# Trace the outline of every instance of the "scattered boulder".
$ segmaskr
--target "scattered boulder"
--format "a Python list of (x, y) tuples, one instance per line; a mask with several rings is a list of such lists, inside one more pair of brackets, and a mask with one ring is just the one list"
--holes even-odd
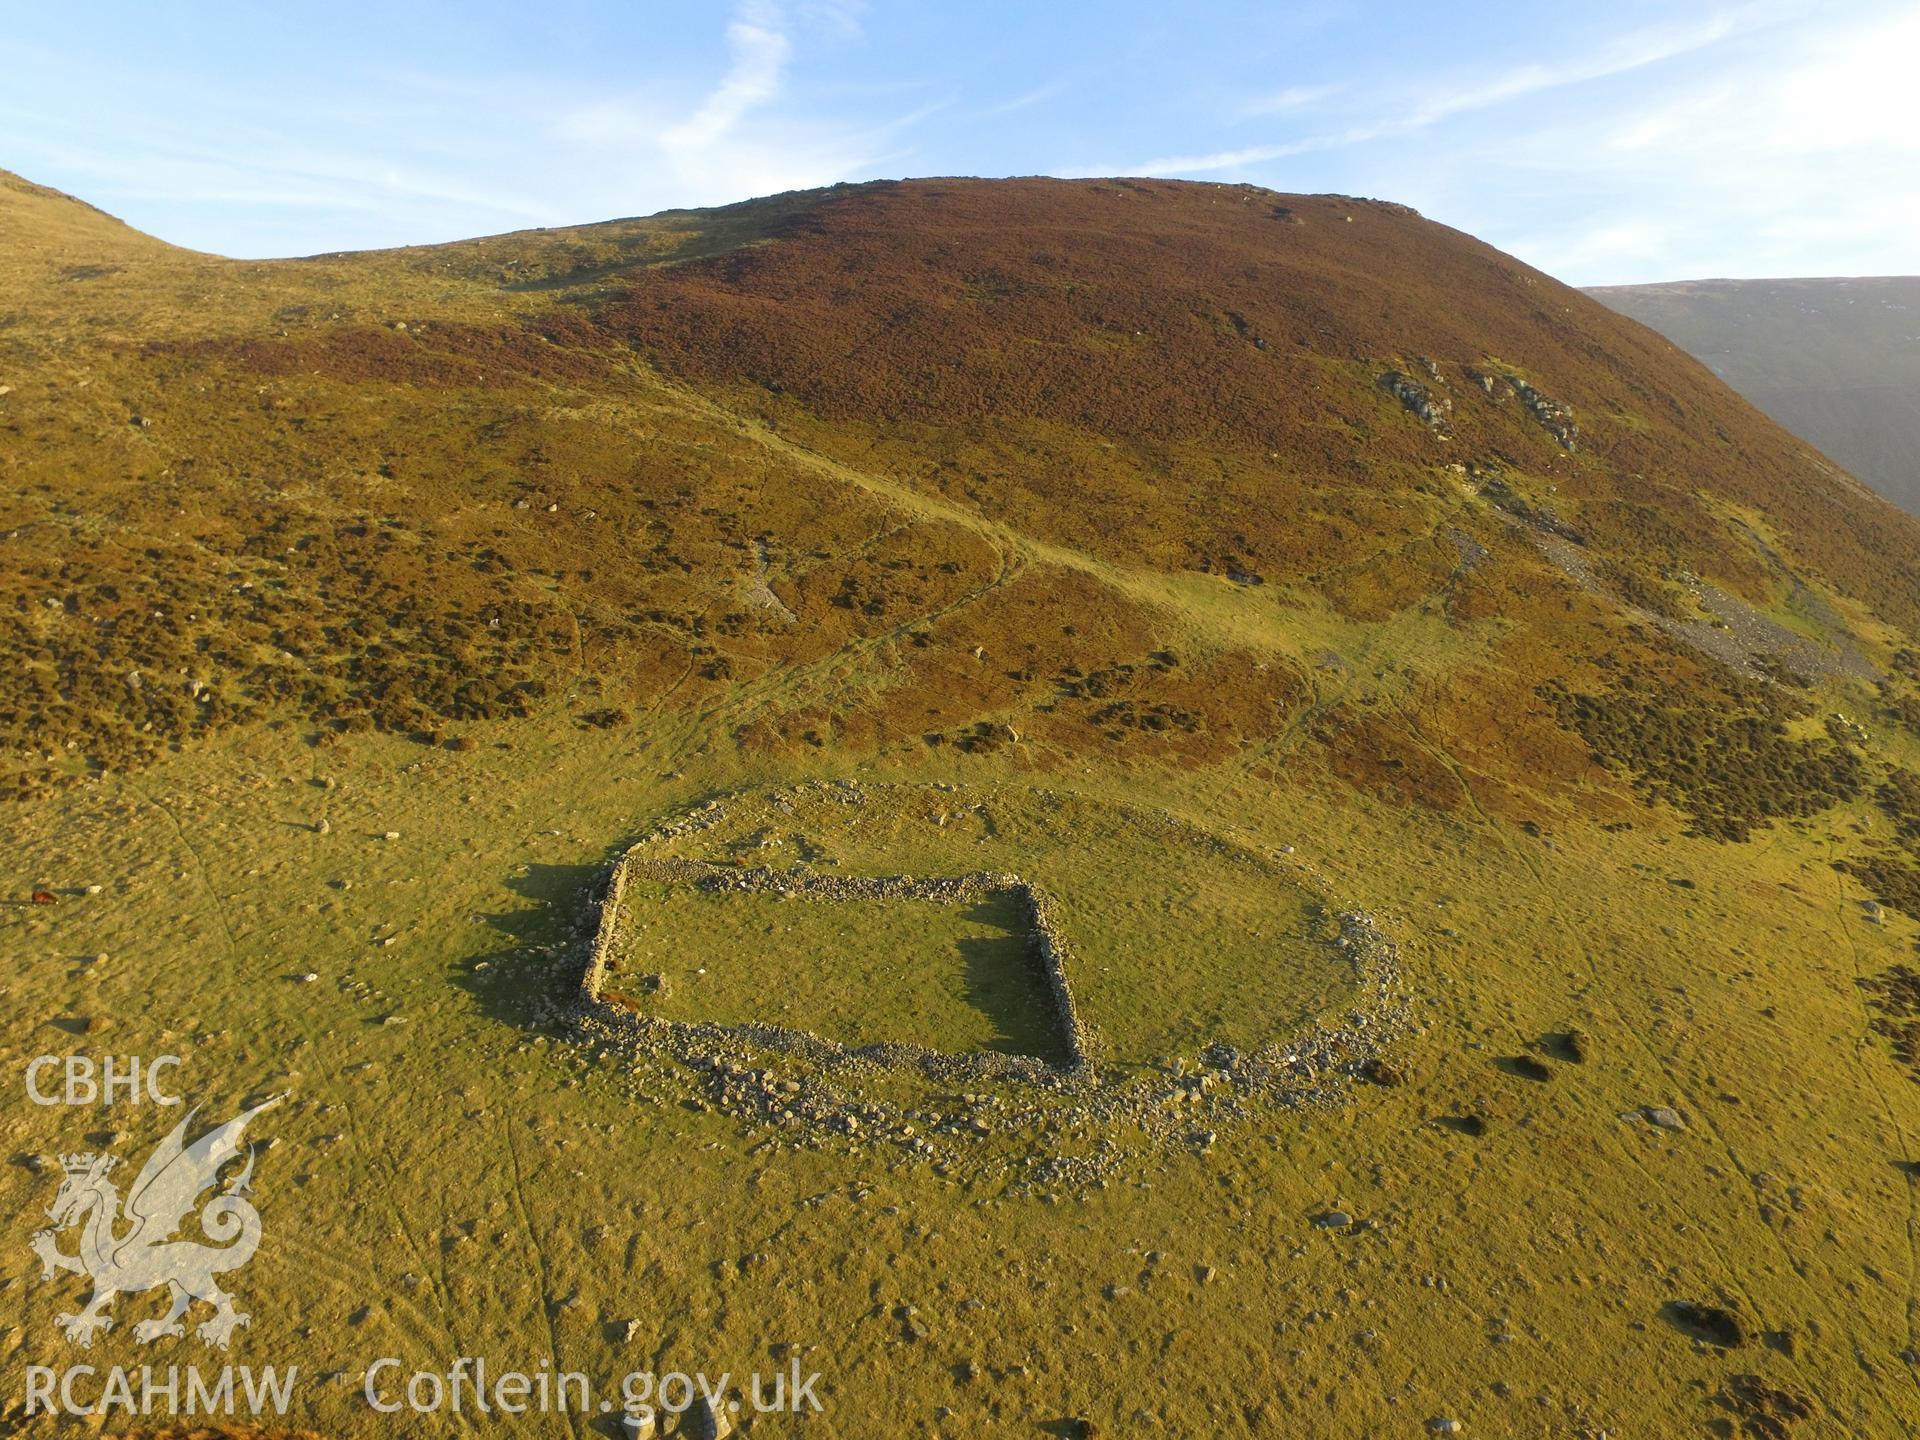
[(1578, 431), (1570, 408), (1555, 401), (1516, 375), (1508, 374), (1506, 380), (1538, 423), (1568, 451), (1575, 450)]
[(920, 1317), (916, 1306), (909, 1304), (904, 1304), (895, 1308), (893, 1315), (901, 1324), (902, 1338), (910, 1342), (916, 1342), (926, 1338), (929, 1332), (926, 1323)]
[(694, 1440), (726, 1440), (735, 1433), (735, 1425), (724, 1401), (718, 1402), (701, 1395), (686, 1413), (682, 1426), (683, 1431)]
[(1659, 1128), (1674, 1131), (1683, 1131), (1688, 1128), (1684, 1119), (1677, 1111), (1667, 1106), (1646, 1106), (1641, 1108), (1640, 1115), (1649, 1123)]
[(1450, 429), (1449, 415), (1452, 408), (1451, 402), (1443, 397), (1436, 398), (1427, 388), (1401, 372), (1391, 370), (1383, 374), (1379, 382), (1381, 387), (1400, 401), (1402, 405), (1435, 432), (1445, 435)]

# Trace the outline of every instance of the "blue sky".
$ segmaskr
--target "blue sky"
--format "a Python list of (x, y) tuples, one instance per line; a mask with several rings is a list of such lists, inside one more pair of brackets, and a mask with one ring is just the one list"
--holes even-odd
[(651, 0), (282, 5), (196, 3), (14, 6), (0, 40), (0, 165), (74, 193), (172, 242), (234, 255), (281, 255), (419, 242), (705, 205), (844, 179), (936, 174), (1156, 174), (1378, 196), (1407, 202), (1577, 284), (1729, 276), (1920, 272), (1919, 0), (1762, 0), (1741, 4), (1296, 3), (907, 3), (903, 0)]

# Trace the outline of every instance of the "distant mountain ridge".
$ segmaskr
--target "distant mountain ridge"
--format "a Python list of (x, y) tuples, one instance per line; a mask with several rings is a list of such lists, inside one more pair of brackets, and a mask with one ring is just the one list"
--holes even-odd
[(1591, 296), (1656, 330), (1702, 361), (1755, 405), (1909, 511), (1920, 514), (1920, 276), (1894, 277), (1687, 281), (1667, 284), (1591, 288)]

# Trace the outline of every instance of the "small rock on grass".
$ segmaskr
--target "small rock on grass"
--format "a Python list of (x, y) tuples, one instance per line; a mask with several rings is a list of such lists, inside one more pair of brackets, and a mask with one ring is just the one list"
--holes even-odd
[(696, 1401), (686, 1417), (690, 1425), (683, 1425), (683, 1429), (697, 1440), (726, 1440), (735, 1433), (735, 1424), (724, 1403), (717, 1404), (704, 1397)]
[(1675, 1131), (1684, 1131), (1687, 1127), (1686, 1123), (1676, 1110), (1666, 1106), (1646, 1106), (1641, 1109), (1640, 1113), (1647, 1122), (1659, 1128)]

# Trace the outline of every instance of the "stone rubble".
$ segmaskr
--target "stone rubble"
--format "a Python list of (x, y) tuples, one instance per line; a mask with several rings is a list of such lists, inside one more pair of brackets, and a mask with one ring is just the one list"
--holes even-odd
[(1578, 431), (1571, 409), (1555, 401), (1516, 375), (1508, 374), (1505, 379), (1537, 422), (1544, 428), (1569, 452), (1575, 450)]
[[(774, 1144), (898, 1156), (893, 1163), (930, 1164), (942, 1176), (1009, 1174), (1008, 1193), (1052, 1201), (1112, 1184), (1130, 1154), (1183, 1150), (1204, 1155), (1231, 1127), (1268, 1109), (1331, 1108), (1345, 1102), (1408, 1024), (1397, 951), (1372, 916), (1356, 909), (1339, 914), (1336, 946), (1355, 976), (1356, 994), (1346, 1011), (1249, 1052), (1219, 1042), (1203, 1048), (1197, 1064), (1176, 1059), (1142, 1073), (1100, 1069), (1096, 1039), (1080, 1016), (1067, 977), (1071, 957), (1047, 896), (1017, 876), (987, 871), (943, 877), (833, 875), (804, 868), (743, 867), (647, 855), (656, 844), (719, 824), (726, 808), (714, 800), (628, 849), (605, 879), (572, 1001), (542, 1003), (537, 1018), (625, 1060), (642, 1094), (657, 1080), (692, 1086), (680, 1103), (693, 1111), (721, 1113), (765, 1130)], [(733, 1025), (664, 1019), (603, 995), (630, 882), (693, 884), (715, 892), (782, 891), (828, 900), (914, 899), (947, 905), (1010, 892), (1024, 897), (1030, 911), (1035, 958), (1046, 976), (1066, 1048), (1067, 1063), (987, 1052), (956, 1054), (900, 1043), (848, 1047), (811, 1033), (766, 1023)], [(903, 1100), (887, 1076), (915, 1076), (937, 1088), (919, 1101)], [(827, 792), (851, 805), (862, 801), (854, 782), (836, 782)], [(1099, 1125), (1128, 1138), (1127, 1146), (1083, 1133)]]
[(1397, 370), (1390, 370), (1381, 375), (1380, 386), (1400, 401), (1402, 405), (1435, 432), (1444, 435), (1450, 432), (1451, 401), (1443, 396), (1437, 397), (1423, 385)]
[[(607, 962), (618, 936), (626, 887), (634, 880), (691, 885), (713, 893), (769, 893), (835, 901), (915, 900), (953, 906), (1011, 894), (1027, 906), (1034, 956), (1052, 1001), (1069, 1073), (1084, 1074), (1091, 1066), (1092, 1040), (1080, 1018), (1067, 976), (1067, 950), (1059, 934), (1055, 911), (1044, 894), (1015, 875), (984, 872), (929, 878), (904, 875), (870, 877), (829, 875), (800, 868), (732, 867), (696, 860), (642, 857), (630, 853), (615, 865), (601, 904), (601, 919), (581, 985), (582, 998), (590, 1004), (599, 1004), (607, 976)], [(985, 1054), (950, 1056), (905, 1044), (862, 1048), (877, 1057), (896, 1051), (900, 1059), (939, 1071), (944, 1079), (965, 1069), (1026, 1070), (1045, 1063), (1028, 1057)], [(816, 1037), (803, 1037), (824, 1048), (834, 1043)], [(753, 1029), (770, 1034), (780, 1027), (764, 1026)], [(653, 1024), (681, 1024), (655, 1019)]]

